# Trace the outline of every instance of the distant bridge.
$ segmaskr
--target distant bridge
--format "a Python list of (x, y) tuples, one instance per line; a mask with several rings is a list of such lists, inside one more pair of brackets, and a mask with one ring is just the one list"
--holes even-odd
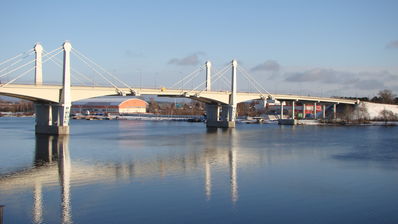
[[(63, 85), (44, 85), (42, 74), (42, 57), (43, 49), (40, 44), (36, 44), (34, 48), (35, 54), (34, 67), (6, 83), (0, 84), (0, 95), (15, 97), (32, 101), (35, 103), (36, 120), (36, 133), (57, 134), (69, 134), (69, 116), (72, 102), (95, 97), (106, 96), (125, 96), (154, 95), (166, 97), (179, 97), (188, 98), (206, 103), (207, 127), (235, 127), (236, 109), (238, 103), (253, 100), (268, 100), (291, 101), (294, 109), (295, 102), (300, 102), (323, 105), (323, 111), (325, 110), (325, 104), (334, 104), (334, 118), (336, 111), (336, 104), (359, 104), (358, 100), (293, 95), (271, 94), (263, 88), (244, 70), (239, 67), (236, 60), (215, 74), (213, 81), (223, 78), (223, 74), (231, 69), (231, 80), (223, 80), (231, 86), (230, 91), (212, 91), (211, 63), (207, 62), (201, 68), (185, 77), (185, 78), (176, 83), (186, 80), (192, 80), (193, 75), (198, 74), (202, 69), (206, 71), (206, 80), (203, 84), (206, 86), (202, 89), (198, 87), (192, 89), (162, 88), (138, 88), (129, 86), (86, 57), (76, 50), (75, 54), (103, 78), (111, 84), (111, 87), (102, 86), (80, 85), (71, 85), (71, 79), (70, 54), (72, 50), (72, 46), (69, 42), (65, 42), (62, 47), (54, 50), (45, 54), (47, 56), (46, 61), (50, 60), (62, 51), (64, 56), (62, 64), (63, 74)], [(239, 70), (254, 87), (258, 93), (241, 92), (237, 92), (237, 70)], [(25, 75), (34, 68), (35, 74), (35, 79), (34, 84), (13, 84), (17, 79)], [(14, 69), (9, 70), (3, 69), (0, 71), (7, 71), (3, 74), (0, 73), (0, 78), (28, 65), (25, 64)], [(10, 60), (18, 57), (14, 57), (3, 62), (0, 65), (8, 63), (12, 65), (17, 63)], [(283, 103), (281, 103), (281, 118), (283, 118)], [(98, 71), (103, 71), (110, 76), (106, 77)], [(123, 86), (117, 86), (111, 78), (121, 84)], [(93, 64), (98, 67), (93, 68)], [(325, 118), (325, 111), (323, 115)]]

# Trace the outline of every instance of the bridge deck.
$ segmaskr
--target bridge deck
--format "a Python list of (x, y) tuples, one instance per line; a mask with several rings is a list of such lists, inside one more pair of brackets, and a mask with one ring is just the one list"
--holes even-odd
[[(129, 95), (154, 95), (168, 97), (179, 97), (195, 99), (207, 103), (215, 103), (228, 104), (230, 93), (229, 91), (207, 91), (158, 88), (121, 88), (109, 87), (87, 86), (72, 86), (71, 89), (72, 101), (76, 101), (95, 97), (106, 96)], [(45, 85), (11, 84), (4, 86), (0, 86), (0, 95), (4, 95), (35, 101), (45, 101), (57, 103), (59, 102), (61, 93), (62, 85)], [(301, 101), (323, 103), (350, 104), (356, 104), (360, 101), (347, 99), (307, 96), (280, 94), (266, 94), (242, 92), (237, 92), (238, 103), (252, 100), (272, 98), (277, 100), (290, 101)]]

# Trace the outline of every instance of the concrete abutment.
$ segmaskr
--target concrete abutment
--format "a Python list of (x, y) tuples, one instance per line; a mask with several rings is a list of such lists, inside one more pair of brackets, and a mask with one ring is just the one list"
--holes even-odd
[(207, 120), (206, 125), (207, 127), (218, 128), (231, 128), (235, 127), (235, 120), (231, 118), (230, 114), (232, 114), (231, 110), (234, 109), (229, 105), (208, 104), (206, 104), (206, 108)]
[[(63, 125), (61, 120), (64, 110), (70, 110), (70, 107), (64, 108), (58, 104), (44, 103), (35, 103), (35, 111), (36, 117), (35, 134), (64, 135), (69, 134), (69, 124)], [(69, 117), (69, 112), (68, 115)]]

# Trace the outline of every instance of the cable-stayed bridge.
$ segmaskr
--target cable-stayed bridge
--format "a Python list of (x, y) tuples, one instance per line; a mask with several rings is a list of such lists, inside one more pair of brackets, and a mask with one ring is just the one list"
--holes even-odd
[[(41, 45), (37, 44), (31, 50), (0, 62), (0, 95), (15, 97), (35, 102), (36, 124), (36, 133), (55, 134), (69, 134), (69, 117), (72, 102), (95, 97), (106, 96), (125, 96), (154, 95), (166, 97), (182, 97), (200, 101), (206, 103), (207, 127), (235, 127), (237, 103), (253, 100), (267, 100), (292, 101), (293, 108), (297, 101), (323, 105), (323, 111), (325, 111), (325, 105), (334, 105), (334, 115), (336, 111), (336, 104), (356, 104), (360, 101), (344, 99), (293, 95), (272, 94), (266, 90), (241, 66), (234, 60), (223, 68), (212, 74), (212, 66), (209, 61), (177, 82), (169, 88), (148, 88), (131, 86), (114, 75), (74, 48), (69, 42), (65, 42), (62, 46), (49, 52), (45, 51)], [(43, 64), (50, 61), (62, 69), (62, 85), (49, 84), (43, 83)], [(94, 79), (71, 67), (71, 53), (95, 73), (95, 77), (105, 81), (106, 85), (100, 85)], [(249, 82), (256, 92), (238, 92), (237, 87), (237, 72)], [(205, 80), (190, 89), (178, 88), (181, 84), (188, 83), (205, 71)], [(17, 84), (19, 80), (34, 72), (33, 84)], [(218, 81), (226, 84), (228, 90), (214, 91), (211, 85)], [(28, 57), (34, 54), (34, 59), (26, 63), (22, 62)], [(59, 60), (55, 57), (63, 52), (63, 61)], [(229, 71), (231, 75), (229, 79), (225, 76)], [(72, 79), (77, 82), (72, 86)]]

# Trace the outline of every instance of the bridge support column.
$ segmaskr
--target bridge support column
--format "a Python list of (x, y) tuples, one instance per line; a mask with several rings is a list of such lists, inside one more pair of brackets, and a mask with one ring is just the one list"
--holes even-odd
[(59, 126), (60, 121), (59, 107), (57, 104), (43, 103), (35, 103), (36, 124), (35, 129), (35, 133), (38, 134), (45, 134), (56, 135), (69, 134), (69, 126)]
[(224, 128), (228, 128), (235, 127), (235, 123), (234, 121), (230, 121), (230, 106), (228, 105), (224, 105), (206, 104), (207, 123), (206, 124), (207, 127)]
[(333, 119), (334, 121), (337, 117), (336, 116), (336, 104), (333, 104)]
[(71, 92), (70, 69), (70, 52), (72, 48), (71, 44), (69, 42), (65, 42), (63, 46), (64, 50), (63, 75), (63, 87), (61, 91), (61, 97), (60, 101), (58, 105), (54, 105), (49, 103), (36, 103), (35, 109), (36, 115), (36, 126), (35, 130), (37, 134), (49, 134), (58, 135), (69, 134), (69, 120), (71, 105)]
[(301, 104), (304, 106), (302, 106), (303, 112), (303, 119), (305, 119), (306, 115), (305, 108), (306, 110), (306, 104), (305, 103)]
[(294, 121), (295, 117), (295, 101), (292, 101), (292, 118)]
[(326, 106), (324, 103), (322, 106), (322, 119), (325, 120), (326, 118)]
[(314, 103), (313, 113), (314, 117), (314, 120), (318, 119), (317, 118), (317, 103)]
[(0, 205), (0, 224), (3, 224), (3, 211), (4, 205)]
[[(232, 71), (231, 92), (229, 104), (229, 117), (228, 121), (235, 123), (236, 117), (237, 99), (237, 82), (236, 78), (237, 62), (236, 60), (232, 60)], [(234, 123), (233, 128), (235, 125)]]
[(70, 52), (72, 48), (71, 44), (69, 42), (65, 42), (63, 46), (64, 50), (64, 56), (63, 77), (63, 87), (60, 101), (59, 110), (60, 119), (59, 120), (59, 125), (63, 127), (69, 127), (69, 120), (71, 105), (71, 77), (70, 72), (71, 74), (70, 67)]
[(284, 108), (283, 110), (283, 103), (285, 102), (281, 101), (280, 102), (280, 119), (284, 119), (283, 112)]
[(210, 104), (206, 104), (206, 110), (207, 124), (206, 122), (207, 127), (217, 127), (217, 123), (219, 122), (219, 117), (220, 109), (219, 105)]

